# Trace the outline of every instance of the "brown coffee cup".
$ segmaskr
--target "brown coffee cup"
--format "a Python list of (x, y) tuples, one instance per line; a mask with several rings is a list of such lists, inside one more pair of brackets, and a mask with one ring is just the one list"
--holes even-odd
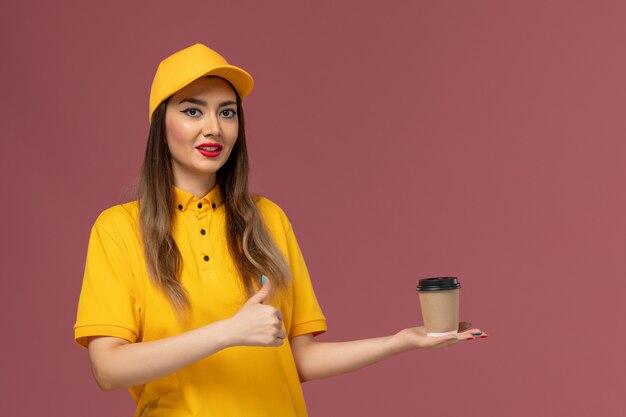
[(440, 336), (452, 334), (457, 334), (459, 318), (459, 293), (461, 286), (457, 277), (435, 277), (431, 278), (420, 279), (417, 288), (419, 296), (424, 325), (428, 336)]

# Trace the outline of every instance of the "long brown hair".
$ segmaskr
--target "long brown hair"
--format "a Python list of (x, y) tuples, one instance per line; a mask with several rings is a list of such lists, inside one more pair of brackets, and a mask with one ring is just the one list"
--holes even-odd
[[(174, 180), (171, 155), (167, 145), (165, 119), (167, 99), (153, 113), (143, 165), (139, 180), (138, 194), (139, 204), (139, 221), (148, 271), (154, 284), (162, 289), (178, 312), (182, 313), (190, 307), (188, 294), (180, 282), (182, 258), (172, 234), (172, 227), (174, 212), (173, 190)], [(275, 289), (284, 291), (291, 277), (287, 262), (269, 234), (258, 209), (248, 189), (248, 176), (249, 168), (243, 111), (239, 95), (231, 85), (236, 96), (239, 127), (238, 137), (228, 160), (217, 174), (217, 184), (220, 188), (226, 213), (226, 230), (228, 246), (241, 277), (243, 286), (249, 297), (258, 287), (259, 278), (263, 274), (270, 278)]]

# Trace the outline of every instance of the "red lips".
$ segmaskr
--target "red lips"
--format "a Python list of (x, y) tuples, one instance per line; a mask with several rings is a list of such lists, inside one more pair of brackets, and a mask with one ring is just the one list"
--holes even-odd
[(199, 151), (199, 153), (206, 157), (212, 158), (216, 157), (220, 154), (223, 147), (220, 144), (216, 143), (204, 143), (200, 145), (195, 148)]

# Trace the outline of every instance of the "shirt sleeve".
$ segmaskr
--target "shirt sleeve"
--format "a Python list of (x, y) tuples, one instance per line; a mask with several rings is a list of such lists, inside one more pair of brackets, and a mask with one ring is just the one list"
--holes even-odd
[(325, 332), (327, 328), (326, 320), (313, 289), (310, 277), (302, 254), (290, 223), (285, 218), (286, 226), (286, 236), (288, 260), (293, 276), (293, 310), (291, 324), (288, 334), (289, 338), (301, 335), (311, 333), (315, 336)]
[(133, 342), (137, 340), (140, 328), (139, 314), (134, 277), (130, 259), (131, 255), (122, 242), (123, 234), (114, 227), (104, 227), (96, 222), (91, 232), (82, 287), (78, 306), (77, 319), (74, 329), (76, 342), (86, 348), (89, 336), (111, 336), (121, 338)]

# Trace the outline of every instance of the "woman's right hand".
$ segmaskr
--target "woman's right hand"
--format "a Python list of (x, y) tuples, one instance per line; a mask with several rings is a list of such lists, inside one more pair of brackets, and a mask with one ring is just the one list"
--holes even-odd
[(261, 289), (251, 297), (247, 301), (234, 316), (227, 320), (229, 346), (281, 346), (286, 336), (282, 323), (283, 318), (281, 312), (273, 306), (264, 304), (264, 302), (268, 297), (271, 292), (271, 282), (267, 278)]

